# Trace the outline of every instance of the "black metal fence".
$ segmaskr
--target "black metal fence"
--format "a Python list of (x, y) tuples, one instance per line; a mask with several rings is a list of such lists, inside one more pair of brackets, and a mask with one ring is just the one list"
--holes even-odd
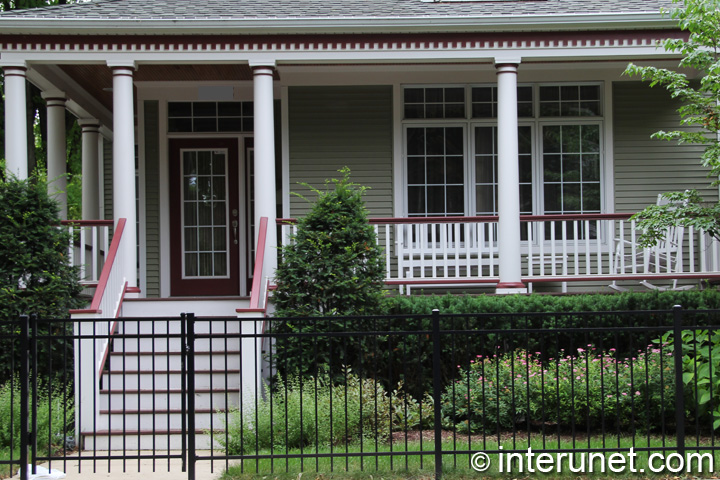
[(449, 471), (531, 472), (551, 468), (580, 473), (623, 467), (670, 473), (700, 473), (713, 469), (718, 459), (720, 416), (720, 311), (686, 311), (678, 307), (667, 311), (444, 315), (436, 311), (429, 315), (378, 317), (328, 317), (297, 319), (173, 318), (59, 322), (23, 318), (0, 331), (0, 346), (9, 363), (0, 396), (0, 420), (10, 426), (2, 434), (0, 466), (15, 470), (22, 465), (47, 463), (50, 468), (67, 469), (70, 464), (92, 471), (116, 468), (178, 468), (194, 479), (197, 465), (254, 473), (408, 470), (433, 473), (438, 477)]

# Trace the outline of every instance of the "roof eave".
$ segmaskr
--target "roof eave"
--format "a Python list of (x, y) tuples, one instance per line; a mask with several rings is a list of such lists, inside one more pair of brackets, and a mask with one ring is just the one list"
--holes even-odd
[(0, 30), (5, 34), (109, 34), (113, 35), (161, 34), (292, 34), (351, 33), (427, 33), (450, 32), (555, 31), (639, 29), (658, 29), (677, 28), (677, 22), (657, 13), (638, 12), (640, 13), (544, 15), (528, 15), (485, 17), (454, 17), (372, 18), (346, 17), (325, 18), (213, 19), (81, 19), (50, 19), (0, 16)]

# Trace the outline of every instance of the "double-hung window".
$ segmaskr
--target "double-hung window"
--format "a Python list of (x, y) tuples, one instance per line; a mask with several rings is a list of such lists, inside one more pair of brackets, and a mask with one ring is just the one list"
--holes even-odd
[[(498, 194), (497, 125), (497, 88), (493, 85), (405, 86), (404, 93), (405, 203), (408, 216), (496, 215)], [(603, 162), (602, 147), (603, 118), (601, 86), (596, 83), (575, 84), (523, 84), (518, 86), (518, 126), (520, 210), (522, 214), (567, 214), (598, 213), (602, 211), (602, 166)]]

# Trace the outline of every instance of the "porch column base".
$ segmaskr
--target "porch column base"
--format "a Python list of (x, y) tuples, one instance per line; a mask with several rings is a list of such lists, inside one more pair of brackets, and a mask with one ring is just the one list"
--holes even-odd
[(521, 282), (501, 282), (497, 284), (495, 293), (500, 295), (515, 294), (527, 294), (528, 290), (527, 286)]

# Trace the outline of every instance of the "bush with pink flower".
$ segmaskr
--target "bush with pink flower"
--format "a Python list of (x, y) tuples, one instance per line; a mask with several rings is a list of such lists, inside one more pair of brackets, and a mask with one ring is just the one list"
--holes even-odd
[(479, 355), (467, 365), (459, 367), (458, 379), (446, 387), (442, 399), (443, 416), (447, 426), (467, 433), (490, 432), (512, 429), (573, 429), (582, 431), (602, 429), (627, 432), (656, 430), (674, 423), (674, 367), (672, 355), (667, 348), (649, 346), (626, 358), (617, 358), (614, 348), (600, 353), (592, 344), (573, 352), (563, 352), (556, 358), (544, 358), (540, 352), (517, 350), (512, 353), (485, 356)]

